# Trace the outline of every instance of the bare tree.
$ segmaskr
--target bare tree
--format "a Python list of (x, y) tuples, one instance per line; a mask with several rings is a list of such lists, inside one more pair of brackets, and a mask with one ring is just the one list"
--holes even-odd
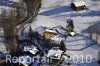
[(30, 18), (33, 19), (37, 16), (41, 3), (41, 0), (22, 0), (22, 3), (18, 3), (17, 6), (15, 3), (14, 7), (15, 6), (11, 11), (10, 9), (9, 13), (5, 10), (3, 11), (1, 15), (0, 24), (3, 24), (1, 25), (4, 29), (4, 34), (6, 42), (7, 48), (8, 50), (14, 54), (16, 52), (17, 46), (18, 44), (16, 38), (17, 40), (16, 35), (18, 30), (22, 28), (22, 27), (18, 29), (17, 30), (18, 26), (19, 26), (24, 23), (25, 23), (26, 21), (27, 23)]

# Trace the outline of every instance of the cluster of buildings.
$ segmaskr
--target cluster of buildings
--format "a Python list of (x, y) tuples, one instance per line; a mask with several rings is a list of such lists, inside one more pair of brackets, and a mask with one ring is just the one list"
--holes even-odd
[[(34, 34), (35, 31), (36, 32), (39, 34), (34, 36), (36, 36), (40, 35), (42, 37), (46, 39), (49, 39), (59, 43), (66, 38), (63, 37), (68, 36), (70, 36), (67, 34), (69, 34), (64, 27), (60, 26), (54, 27), (52, 28), (40, 26), (38, 27), (36, 27), (34, 31), (31, 27), (30, 27), (28, 31), (34, 32), (33, 33), (30, 34)], [(23, 41), (25, 43), (30, 43), (31, 41), (31, 44), (29, 44), (21, 45), (22, 52), (26, 54), (23, 56), (20, 57), (24, 57), (26, 55), (27, 57), (27, 55), (29, 56), (36, 57), (34, 56), (39, 56), (39, 53), (40, 55), (42, 51), (40, 51), (42, 50), (38, 48), (42, 48), (38, 46), (42, 46), (41, 45), (42, 43), (42, 41), (40, 45), (36, 42), (36, 40), (30, 40), (26, 42), (26, 39), (25, 42)], [(46, 56), (44, 57), (46, 58), (50, 58), (53, 62), (50, 64), (61, 64), (59, 63), (65, 59), (63, 58), (70, 59), (66, 56), (64, 56), (64, 52), (66, 51), (61, 50), (60, 47), (51, 47), (53, 48), (49, 48), (51, 49), (46, 52), (48, 53), (45, 53), (42, 57)], [(27, 65), (25, 61), (24, 63), (25, 60), (22, 61), (24, 62), (18, 62), (26, 66)], [(38, 47), (36, 46), (37, 45), (33, 43), (37, 43)], [(39, 64), (37, 61), (36, 64)], [(32, 62), (34, 65), (35, 63), (34, 61), (34, 63)], [(39, 40), (38, 42), (40, 42)]]
[(76, 34), (73, 32), (67, 32), (66, 28), (65, 28), (61, 26), (59, 26), (51, 28), (40, 26), (36, 28), (36, 30), (40, 35), (45, 37), (47, 39), (53, 39), (57, 40), (58, 38), (58, 41), (63, 39), (70, 35), (73, 36)]
[[(53, 28), (48, 27), (40, 26), (37, 27), (33, 30), (31, 26), (29, 28), (27, 34), (28, 32), (28, 36), (27, 37), (31, 37), (31, 39), (29, 38), (29, 40), (25, 41), (27, 40), (23, 40), (23, 43), (27, 45), (23, 45), (23, 47), (22, 51), (25, 53), (29, 52), (28, 53), (30, 57), (30, 52), (33, 57), (36, 56), (42, 52), (43, 51), (39, 51), (42, 50), (38, 48), (42, 48), (38, 46), (41, 46), (43, 44), (44, 47), (45, 43), (49, 45), (48, 42), (45, 41), (49, 39), (51, 41), (49, 42), (54, 41), (54, 43), (59, 44), (60, 44), (62, 40), (64, 40), (69, 36), (74, 36), (75, 34), (76, 33), (72, 30), (75, 28), (71, 28), (71, 24), (70, 26), (68, 24), (67, 27), (68, 29), (70, 27), (71, 29), (70, 33), (66, 28), (65, 28), (61, 26), (51, 27)], [(66, 56), (64, 56), (64, 52), (66, 51), (61, 49), (61, 45), (59, 46), (53, 46), (53, 47), (48, 49), (48, 47), (44, 48), (43, 52), (44, 51), (47, 49), (47, 52), (45, 53), (44, 54), (42, 57), (46, 56), (44, 57), (46, 58), (51, 58), (52, 61), (54, 61), (50, 64), (60, 64), (60, 62), (64, 60), (64, 58), (68, 59), (68, 57)], [(26, 63), (22, 63), (23, 65)], [(35, 63), (34, 61), (33, 65)], [(43, 43), (41, 42), (44, 41)], [(64, 46), (63, 43), (62, 45)], [(37, 61), (36, 63), (38, 64)], [(38, 39), (39, 38), (41, 39)]]
[[(44, 64), (56, 65), (60, 65), (61, 62), (65, 60), (68, 60), (70, 57), (67, 55), (68, 56), (64, 55), (64, 51), (60, 50), (59, 47), (54, 47), (49, 50), (47, 54), (46, 53), (43, 57), (39, 57), (33, 56), (38, 52), (38, 48), (37, 50), (34, 46), (34, 48), (31, 48), (26, 51), (30, 51), (28, 52), (32, 53), (32, 56), (29, 55), (19, 56), (20, 60), (21, 61), (17, 62), (25, 66), (38, 66), (39, 64), (46, 65)], [(26, 61), (31, 61), (29, 62)], [(27, 50), (25, 50), (23, 50), (25, 51)], [(29, 48), (29, 47), (28, 46), (28, 48)], [(36, 58), (37, 58), (37, 59), (36, 60)], [(43, 60), (43, 61), (42, 62), (42, 60)]]

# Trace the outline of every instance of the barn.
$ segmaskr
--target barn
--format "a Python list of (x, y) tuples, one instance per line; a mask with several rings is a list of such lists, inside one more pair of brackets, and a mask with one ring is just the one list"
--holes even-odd
[(83, 1), (77, 1), (79, 2), (75, 2), (71, 3), (71, 8), (76, 11), (81, 11), (86, 9), (86, 3)]

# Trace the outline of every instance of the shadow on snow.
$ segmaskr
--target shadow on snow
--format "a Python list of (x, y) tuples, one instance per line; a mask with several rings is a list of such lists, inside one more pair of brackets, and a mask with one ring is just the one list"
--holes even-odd
[(51, 10), (45, 11), (39, 14), (42, 15), (48, 16), (61, 13), (65, 12), (69, 12), (73, 10), (69, 7), (71, 6), (62, 6)]
[(17, 3), (12, 1), (6, 0), (0, 0), (0, 6), (10, 7), (14, 7), (14, 3), (15, 4)]

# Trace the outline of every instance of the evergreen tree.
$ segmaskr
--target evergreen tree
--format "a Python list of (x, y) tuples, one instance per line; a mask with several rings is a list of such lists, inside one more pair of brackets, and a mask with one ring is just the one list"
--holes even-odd
[(66, 47), (64, 43), (64, 40), (61, 40), (60, 45), (60, 50), (61, 50), (65, 52), (66, 51)]
[(73, 20), (72, 19), (68, 19), (67, 22), (66, 26), (66, 30), (69, 32), (73, 32), (74, 27)]

